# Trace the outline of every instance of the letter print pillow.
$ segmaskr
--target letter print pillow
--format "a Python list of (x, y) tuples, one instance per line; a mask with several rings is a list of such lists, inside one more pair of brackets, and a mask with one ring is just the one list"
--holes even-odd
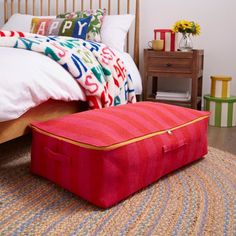
[(29, 32), (33, 33), (47, 36), (51, 35), (55, 35), (72, 37), (77, 38), (86, 39), (86, 34), (87, 34), (90, 23), (92, 16), (85, 18), (64, 19), (57, 18), (55, 19), (51, 19), (33, 18), (31, 24), (31, 31)]
[(98, 9), (96, 10), (87, 10), (75, 12), (67, 13), (58, 15), (57, 18), (60, 18), (73, 19), (77, 17), (82, 18), (92, 16), (92, 17), (88, 31), (87, 35), (87, 39), (92, 41), (101, 42), (101, 30), (103, 18), (106, 14), (106, 9)]

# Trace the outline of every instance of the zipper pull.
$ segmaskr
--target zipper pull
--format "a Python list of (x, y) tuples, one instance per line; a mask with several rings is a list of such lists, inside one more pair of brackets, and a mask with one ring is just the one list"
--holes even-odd
[(167, 132), (169, 135), (173, 135), (172, 131), (171, 130), (167, 130)]

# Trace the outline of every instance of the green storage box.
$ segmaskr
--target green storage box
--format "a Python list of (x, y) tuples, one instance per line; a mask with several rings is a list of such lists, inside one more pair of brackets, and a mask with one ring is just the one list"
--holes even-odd
[(232, 96), (228, 98), (217, 98), (207, 95), (205, 96), (204, 97), (204, 107), (206, 111), (210, 111), (211, 113), (209, 121), (209, 125), (220, 127), (231, 127), (236, 126), (236, 96)]

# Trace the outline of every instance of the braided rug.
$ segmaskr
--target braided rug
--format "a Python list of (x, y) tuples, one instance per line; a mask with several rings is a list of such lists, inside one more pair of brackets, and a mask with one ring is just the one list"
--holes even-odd
[(107, 210), (100, 209), (44, 179), (33, 175), (29, 173), (30, 151), (30, 136), (13, 142), (0, 145), (0, 235), (101, 235), (183, 235), (236, 235), (236, 156), (213, 148), (209, 147), (209, 153), (206, 158), (172, 173), (114, 207)]

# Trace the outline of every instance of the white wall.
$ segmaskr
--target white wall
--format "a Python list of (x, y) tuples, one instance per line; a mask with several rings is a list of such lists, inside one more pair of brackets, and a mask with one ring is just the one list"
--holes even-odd
[(175, 0), (177, 1), (169, 0), (141, 0), (141, 50), (147, 47), (147, 42), (153, 38), (153, 28), (171, 28), (172, 26), (177, 20), (182, 19), (192, 20), (198, 22), (201, 27), (201, 35), (193, 39), (194, 48), (199, 49), (204, 49), (205, 56), (204, 67), (204, 73), (203, 94), (206, 94), (210, 92), (210, 75), (219, 74), (231, 75), (234, 79), (231, 83), (231, 94), (236, 95), (236, 15), (235, 11), (236, 7), (236, 0)]
[[(204, 49), (205, 53), (204, 70), (203, 94), (209, 93), (210, 89), (210, 75), (219, 74), (231, 75), (234, 79), (231, 83), (231, 88), (232, 94), (236, 95), (236, 44), (236, 25), (236, 15), (235, 11), (236, 7), (236, 0), (174, 0), (140, 0), (141, 4), (141, 17), (140, 34), (141, 40), (140, 44), (141, 64), (142, 65), (143, 48), (147, 48), (147, 42), (153, 39), (153, 28), (171, 28), (174, 23), (175, 22), (180, 19), (194, 20), (200, 24), (202, 31), (201, 35), (193, 39), (194, 48)], [(3, 22), (3, 0), (0, 0), (0, 26)]]

